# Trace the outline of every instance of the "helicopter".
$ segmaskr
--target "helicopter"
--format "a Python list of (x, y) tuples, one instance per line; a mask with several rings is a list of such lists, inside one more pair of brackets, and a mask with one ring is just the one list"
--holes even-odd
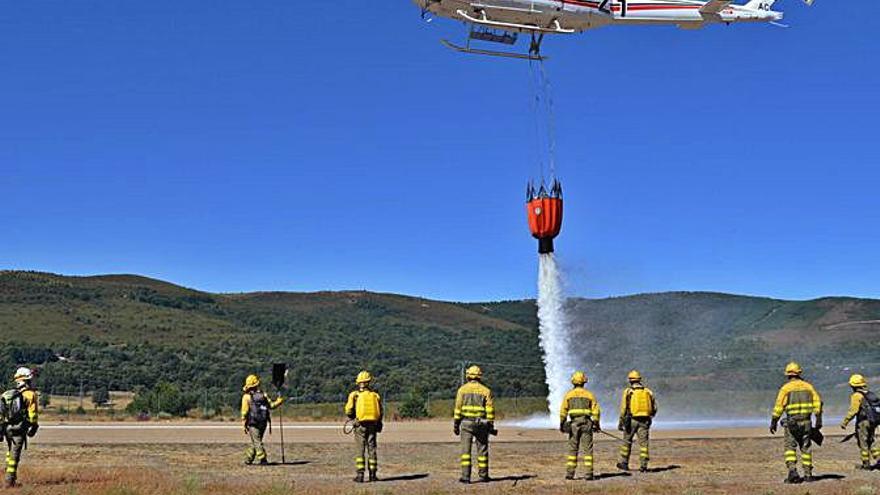
[[(466, 45), (456, 44), (444, 39), (443, 44), (456, 51), (473, 54), (543, 61), (545, 56), (541, 54), (541, 45), (546, 34), (570, 35), (606, 26), (623, 25), (673, 25), (685, 29), (700, 29), (708, 24), (767, 23), (779, 25), (784, 13), (772, 10), (776, 0), (750, 0), (744, 4), (735, 4), (731, 0), (477, 0), (412, 0), (421, 10), (423, 19), (431, 15), (462, 21), (470, 27)], [(521, 33), (530, 36), (528, 53), (475, 48), (470, 45), (472, 40), (513, 46)], [(808, 6), (815, 0), (803, 0)]]

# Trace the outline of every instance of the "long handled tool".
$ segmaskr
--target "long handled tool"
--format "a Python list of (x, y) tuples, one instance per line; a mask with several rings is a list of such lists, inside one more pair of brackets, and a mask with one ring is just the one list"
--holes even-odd
[[(273, 364), (272, 375), (272, 381), (280, 397), (281, 396), (287, 376), (288, 369), (286, 364), (282, 363)], [(281, 457), (282, 465), (286, 464), (284, 441), (283, 416), (283, 404), (279, 411), (279, 424), (281, 447)]]
[(617, 441), (625, 444), (629, 444), (631, 442), (629, 442), (623, 438), (610, 433), (604, 430), (600, 430), (597, 432), (605, 435)]

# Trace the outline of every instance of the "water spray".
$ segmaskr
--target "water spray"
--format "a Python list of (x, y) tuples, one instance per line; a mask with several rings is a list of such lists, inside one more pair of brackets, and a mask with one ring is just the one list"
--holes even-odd
[(538, 312), (540, 344), (543, 351), (546, 379), (549, 391), (548, 402), (551, 425), (555, 413), (559, 411), (562, 401), (567, 390), (568, 377), (576, 367), (571, 350), (569, 323), (565, 310), (565, 298), (561, 273), (554, 254), (540, 254), (539, 263), (538, 302)]

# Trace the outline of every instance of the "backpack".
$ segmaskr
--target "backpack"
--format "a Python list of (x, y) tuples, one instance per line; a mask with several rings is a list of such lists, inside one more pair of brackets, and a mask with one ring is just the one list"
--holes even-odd
[(633, 388), (629, 390), (628, 401), (628, 409), (631, 416), (640, 418), (647, 417), (652, 417), (655, 413), (651, 393), (646, 389), (642, 387), (638, 388)]
[(264, 425), (268, 423), (270, 419), (270, 406), (268, 398), (265, 393), (258, 391), (251, 393), (251, 406), (248, 411), (248, 425)]
[(862, 392), (864, 399), (862, 402), (859, 415), (859, 419), (868, 422), (871, 427), (875, 427), (880, 425), (880, 398), (872, 392)]
[(0, 395), (0, 422), (6, 425), (13, 426), (19, 425), (25, 422), (26, 418), (26, 413), (22, 393), (17, 389), (11, 389)]

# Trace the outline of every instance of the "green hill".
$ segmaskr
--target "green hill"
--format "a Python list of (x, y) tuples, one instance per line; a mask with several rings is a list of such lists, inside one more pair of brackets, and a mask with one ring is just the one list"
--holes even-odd
[[(489, 380), (501, 396), (543, 395), (546, 391), (537, 336), (534, 301), (515, 301), (473, 304), (448, 303), (395, 295), (357, 292), (210, 294), (134, 275), (71, 277), (41, 273), (0, 271), (0, 370), (33, 363), (41, 368), (40, 386), (56, 393), (97, 388), (132, 390), (167, 381), (208, 400), (232, 404), (244, 375), (255, 370), (265, 372), (273, 361), (291, 363), (291, 385), (301, 401), (336, 401), (348, 390), (353, 374), (366, 366), (381, 378), (381, 388), (393, 399), (415, 390), (427, 397), (446, 398), (454, 392), (464, 360), (487, 363)], [(779, 383), (780, 368), (788, 359), (800, 359), (820, 386), (844, 392), (843, 383), (851, 370), (859, 369), (872, 376), (880, 376), (880, 301), (846, 298), (790, 301), (706, 293), (664, 293), (596, 300), (574, 299), (569, 303), (575, 352), (600, 389), (614, 390), (630, 368), (637, 367), (650, 374), (652, 388), (669, 396), (714, 397), (713, 392), (744, 396), (759, 391), (762, 397)]]
[(131, 390), (165, 381), (232, 403), (245, 374), (267, 370), (273, 361), (290, 363), (292, 389), (302, 400), (335, 401), (350, 388), (353, 375), (365, 367), (381, 377), (381, 387), (392, 397), (417, 389), (426, 396), (448, 396), (457, 385), (461, 362), (491, 355), (493, 360), (521, 364), (510, 373), (496, 375), (492, 381), (501, 393), (540, 395), (545, 389), (535, 329), (473, 310), (466, 306), (401, 296), (360, 292), (297, 294), (285, 293), (209, 294), (142, 277), (130, 276), (66, 277), (51, 274), (7, 271), (0, 274), (0, 364), (5, 370), (24, 363), (41, 365), (40, 383), (44, 389), (60, 393), (71, 390), (101, 388)]

